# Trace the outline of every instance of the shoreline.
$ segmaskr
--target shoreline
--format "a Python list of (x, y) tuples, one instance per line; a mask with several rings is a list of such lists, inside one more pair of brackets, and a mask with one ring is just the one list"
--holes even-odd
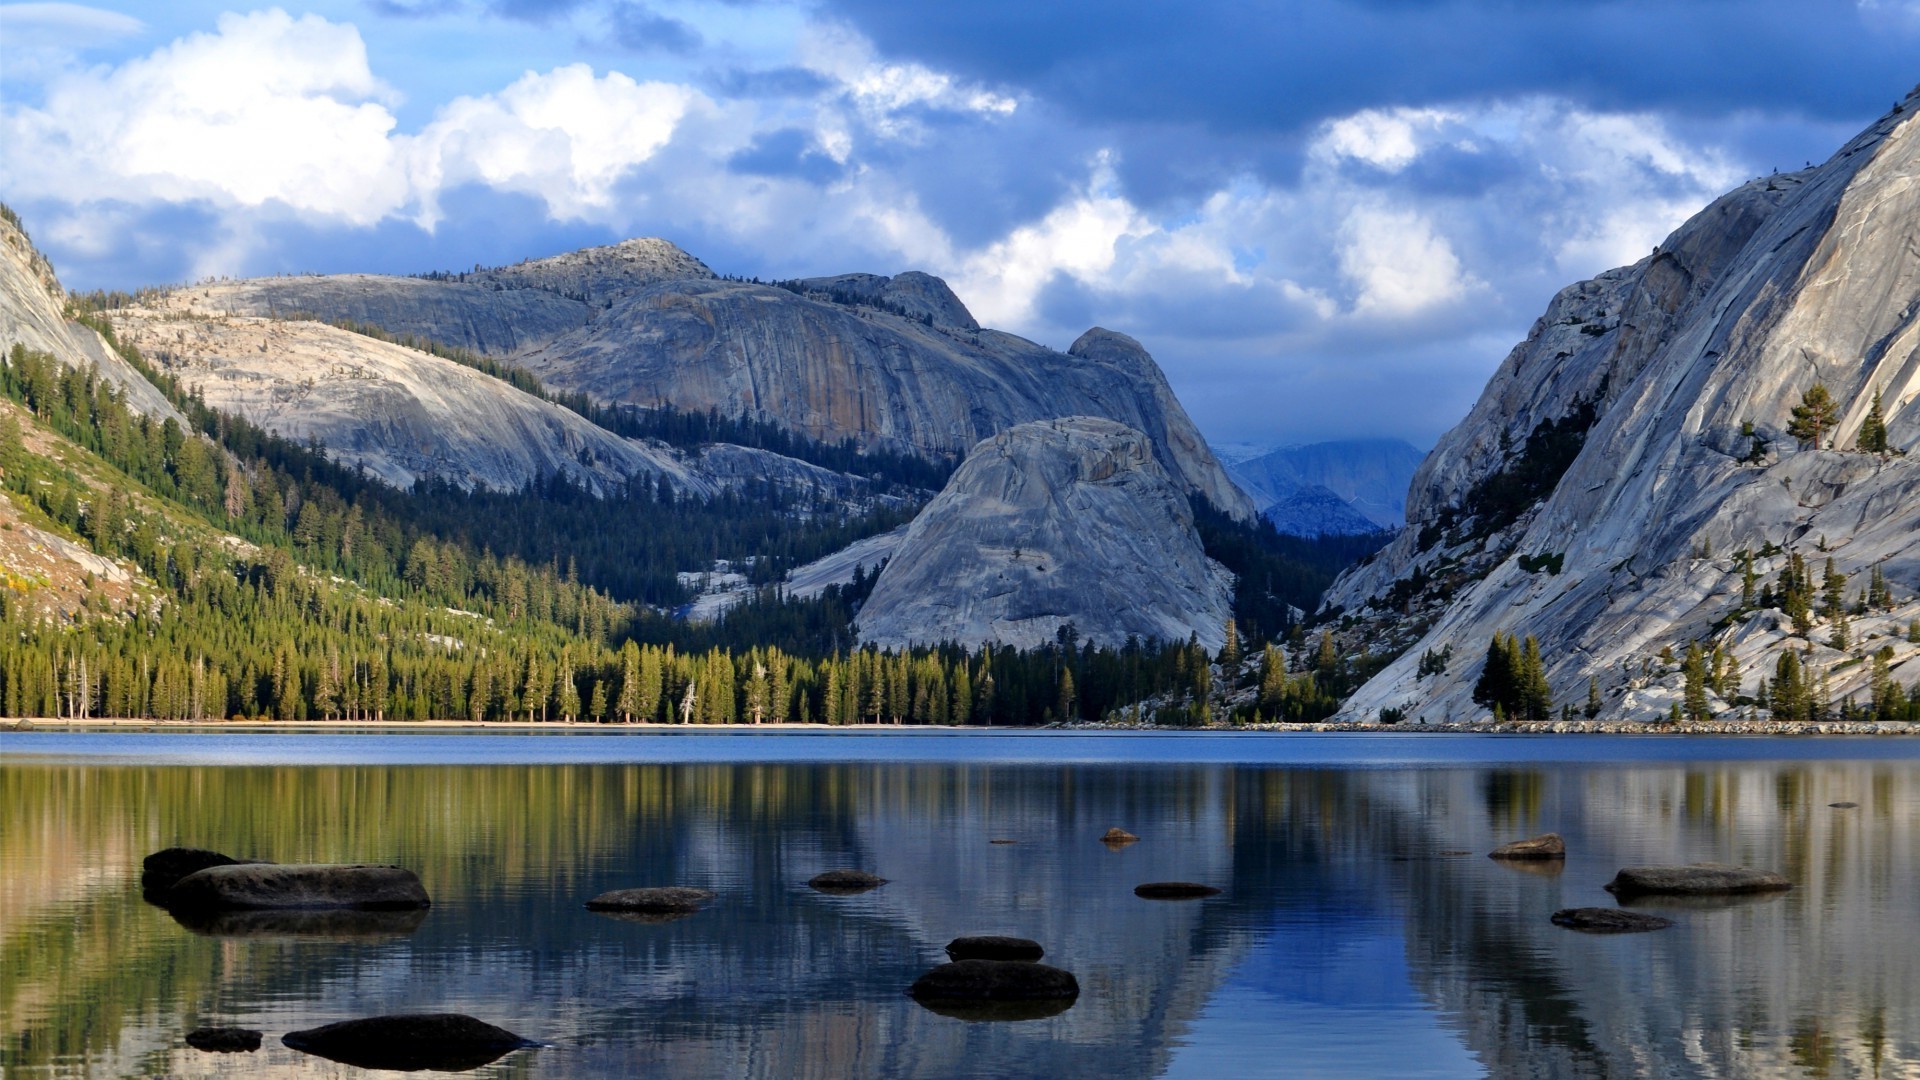
[(122, 732), (201, 734), (217, 732), (309, 734), (384, 735), (412, 732), (538, 734), (657, 735), (828, 734), (857, 737), (885, 734), (949, 735), (1155, 733), (1169, 735), (1262, 733), (1342, 734), (1358, 736), (1479, 734), (1506, 735), (1625, 735), (1648, 736), (1705, 735), (1821, 736), (1846, 735), (1895, 737), (1920, 735), (1920, 725), (1830, 721), (1817, 723), (1768, 721), (1647, 722), (1635, 721), (1554, 721), (1535, 724), (1509, 722), (1471, 721), (1443, 724), (1372, 724), (1324, 723), (1180, 727), (1125, 723), (1086, 723), (1030, 727), (880, 724), (832, 725), (817, 723), (745, 724), (695, 724), (437, 720), (417, 721), (260, 721), (25, 718), (0, 722), (0, 732)]

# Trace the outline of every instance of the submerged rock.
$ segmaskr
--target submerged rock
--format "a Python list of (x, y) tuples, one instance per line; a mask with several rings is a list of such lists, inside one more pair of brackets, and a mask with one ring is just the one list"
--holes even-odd
[(1555, 924), (1570, 929), (1591, 933), (1622, 933), (1643, 932), (1667, 928), (1673, 925), (1672, 920), (1657, 916), (1614, 908), (1585, 907), (1558, 910), (1552, 914), (1551, 921)]
[(234, 865), (246, 862), (211, 850), (186, 847), (171, 847), (145, 856), (142, 867), (141, 886), (143, 892), (153, 899), (159, 899), (181, 879), (200, 870), (215, 866)]
[(624, 889), (605, 892), (586, 902), (587, 909), (604, 913), (625, 913), (659, 915), (678, 915), (691, 914), (713, 900), (716, 894), (708, 890), (690, 887), (667, 886)]
[(947, 945), (945, 950), (952, 961), (978, 959), (1023, 962), (1038, 962), (1044, 955), (1044, 948), (1035, 941), (1018, 937), (995, 935), (975, 935), (956, 938)]
[(1128, 845), (1139, 841), (1140, 837), (1117, 827), (1112, 827), (1100, 838), (1101, 842), (1113, 847)]
[(1219, 894), (1222, 889), (1198, 883), (1173, 881), (1175, 882), (1156, 882), (1141, 884), (1134, 889), (1135, 895), (1142, 898), (1158, 900), (1176, 900), (1202, 898)]
[(253, 1029), (218, 1027), (206, 1027), (193, 1030), (185, 1035), (185, 1041), (191, 1048), (211, 1053), (237, 1053), (258, 1051), (262, 1042), (262, 1032)]
[(1828, 804), (1830, 808), (1845, 809), (1858, 808), (1859, 803), (1851, 801), (1841, 801)]
[(419, 929), (429, 912), (423, 907), (404, 909), (308, 908), (227, 909), (180, 906), (169, 909), (169, 915), (183, 928), (202, 937), (275, 938), (327, 941), (384, 941), (405, 938)]
[(809, 880), (809, 886), (817, 891), (839, 894), (850, 894), (864, 892), (886, 884), (888, 880), (864, 871), (853, 869), (842, 869), (822, 873)]
[(1563, 839), (1557, 833), (1548, 833), (1527, 839), (1504, 844), (1489, 854), (1489, 858), (1507, 860), (1557, 860), (1566, 858), (1566, 851)]
[(281, 1041), (292, 1049), (363, 1069), (465, 1071), (484, 1066), (515, 1050), (542, 1045), (464, 1014), (389, 1015), (341, 1022), (286, 1034)]
[(938, 966), (915, 981), (908, 993), (923, 1004), (931, 1002), (962, 1003), (992, 1001), (996, 1002), (1075, 999), (1080, 991), (1077, 980), (1071, 972), (1039, 963), (989, 959), (963, 959)]
[(1684, 866), (1625, 867), (1604, 887), (1617, 896), (1662, 895), (1698, 896), (1725, 895), (1791, 890), (1793, 884), (1779, 874), (1750, 868), (1711, 864), (1693, 864)]
[(409, 870), (390, 865), (284, 864), (236, 864), (206, 868), (182, 878), (165, 896), (170, 910), (314, 909), (333, 908), (382, 909), (426, 908), (431, 902), (418, 877)]

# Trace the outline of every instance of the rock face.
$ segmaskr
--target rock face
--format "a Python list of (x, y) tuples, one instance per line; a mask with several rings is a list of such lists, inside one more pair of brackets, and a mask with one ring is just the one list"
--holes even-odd
[(10, 216), (0, 215), (0, 350), (16, 344), (48, 353), (67, 367), (97, 367), (103, 377), (125, 394), (130, 409), (160, 419), (181, 417), (156, 388), (115, 353), (92, 328), (64, 317), (66, 294), (49, 263)]
[(375, 277), (262, 279), (181, 290), (201, 310), (245, 316), (299, 315), (370, 322), (386, 329), (513, 360), (556, 390), (585, 393), (596, 400), (756, 417), (830, 443), (850, 437), (863, 445), (930, 456), (956, 456), (986, 437), (1023, 422), (1076, 414), (1108, 416), (1146, 433), (1162, 466), (1184, 486), (1245, 521), (1255, 507), (1230, 481), (1143, 347), (1124, 335), (1095, 327), (1063, 354), (1009, 334), (982, 329), (942, 280), (919, 272), (809, 279), (779, 287), (716, 279), (703, 264), (661, 241), (641, 240), (443, 280)]
[(1146, 436), (1115, 421), (1090, 417), (1021, 424), (975, 446), (946, 487), (912, 523), (857, 618), (862, 640), (890, 647), (956, 641), (973, 647), (990, 642), (1029, 648), (1052, 642), (1063, 627), (1073, 624), (1082, 639), (1116, 647), (1130, 637), (1182, 642), (1192, 634), (1211, 650), (1220, 646), (1231, 607), (1231, 576), (1205, 556), (1184, 492), (1161, 467)]
[(1623, 868), (1604, 888), (1622, 898), (1646, 895), (1700, 896), (1729, 895), (1790, 890), (1793, 884), (1778, 873), (1741, 867), (1706, 864)]
[(183, 910), (307, 909), (350, 908), (371, 910), (425, 908), (431, 903), (418, 877), (404, 868), (381, 865), (289, 864), (235, 864), (209, 867), (181, 878), (166, 895), (168, 907)]
[(281, 1042), (293, 1049), (359, 1068), (404, 1071), (466, 1071), (495, 1061), (511, 1052), (541, 1045), (506, 1030), (462, 1014), (389, 1015), (341, 1022), (285, 1034)]
[(1308, 538), (1327, 536), (1356, 536), (1382, 532), (1382, 528), (1328, 488), (1314, 484), (1293, 489), (1290, 493), (1261, 510), (1261, 515), (1283, 534)]
[(1411, 445), (1399, 439), (1358, 439), (1281, 447), (1229, 462), (1228, 475), (1262, 507), (1285, 501), (1302, 488), (1322, 487), (1379, 529), (1395, 529), (1404, 524), (1408, 486), (1424, 456)]
[(1505, 860), (1563, 860), (1566, 856), (1566, 848), (1563, 840), (1558, 834), (1548, 833), (1539, 836), (1502, 845), (1489, 854), (1489, 858)]
[[(1589, 677), (1598, 681), (1604, 719), (1655, 718), (1679, 700), (1680, 672), (1657, 655), (1698, 640), (1730, 650), (1743, 673), (1737, 695), (1752, 696), (1783, 650), (1808, 650), (1809, 680), (1829, 679), (1833, 701), (1866, 692), (1872, 668), (1858, 642), (1893, 646), (1894, 682), (1910, 687), (1920, 676), (1903, 629), (1920, 607), (1920, 371), (1920, 181), (1920, 97), (1911, 97), (1818, 168), (1754, 181), (1723, 197), (1676, 231), (1646, 260), (1565, 289), (1496, 373), (1470, 415), (1429, 453), (1409, 489), (1408, 528), (1386, 551), (1338, 580), (1326, 600), (1390, 633), (1402, 618), (1432, 628), (1349, 700), (1342, 715), (1355, 720), (1394, 706), (1433, 722), (1485, 716), (1470, 695), (1493, 633), (1537, 636), (1556, 701), (1583, 701)], [(1791, 550), (1862, 581), (1877, 566), (1893, 590), (1893, 607), (1854, 621), (1854, 650), (1828, 647), (1831, 627), (1794, 637), (1778, 610), (1740, 611), (1745, 551), (1759, 579), (1775, 578)], [(1791, 410), (1817, 382), (1839, 402), (1838, 423), (1819, 446), (1800, 447), (1786, 432)], [(1895, 456), (1852, 453), (1877, 390)], [(1419, 657), (1451, 648), (1454, 661), (1441, 675), (1420, 676)], [(1545, 480), (1531, 496), (1518, 478)], [(1715, 694), (1713, 712), (1732, 706)]]

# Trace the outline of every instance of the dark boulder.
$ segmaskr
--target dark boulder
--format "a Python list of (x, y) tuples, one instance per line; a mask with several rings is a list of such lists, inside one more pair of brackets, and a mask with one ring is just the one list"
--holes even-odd
[(1620, 897), (1651, 895), (1706, 896), (1770, 892), (1792, 889), (1792, 883), (1779, 874), (1755, 869), (1714, 864), (1693, 864), (1684, 866), (1624, 867), (1604, 888)]
[(1558, 910), (1551, 915), (1552, 923), (1566, 928), (1591, 933), (1626, 933), (1652, 931), (1673, 926), (1672, 920), (1657, 916), (1614, 908), (1585, 907)]
[(1561, 860), (1567, 856), (1563, 839), (1556, 832), (1538, 836), (1505, 844), (1497, 848), (1489, 854), (1490, 858), (1502, 860)]
[(181, 879), (193, 873), (210, 867), (239, 864), (245, 862), (217, 852), (200, 848), (172, 847), (147, 855), (142, 864), (141, 887), (144, 894), (157, 901)]
[(1101, 842), (1115, 848), (1131, 844), (1140, 841), (1139, 837), (1117, 827), (1112, 827), (1100, 838)]
[(585, 903), (588, 910), (605, 913), (627, 913), (647, 915), (683, 915), (695, 912), (714, 899), (716, 894), (708, 890), (696, 888), (668, 886), (635, 888), (610, 891), (598, 895)]
[(938, 966), (917, 979), (909, 990), (910, 995), (922, 1003), (962, 1003), (1073, 1000), (1080, 992), (1077, 980), (1071, 972), (1039, 963), (985, 959), (964, 959)]
[(1859, 807), (1858, 802), (1848, 801), (1840, 801), (1828, 804), (1830, 808), (1845, 809), (1850, 809)]
[(1024, 962), (1038, 962), (1044, 955), (1043, 947), (1030, 939), (997, 935), (976, 935), (956, 938), (946, 946), (946, 954), (954, 961), (977, 959)]
[(381, 865), (292, 864), (236, 864), (206, 868), (184, 877), (166, 894), (168, 908), (176, 910), (316, 909), (328, 908), (389, 909), (426, 908), (431, 902), (417, 875), (400, 867)]
[(1141, 884), (1134, 889), (1135, 895), (1142, 898), (1157, 900), (1178, 900), (1202, 898), (1219, 894), (1221, 890), (1216, 887), (1190, 882), (1156, 882)]
[(811, 888), (821, 892), (835, 894), (852, 894), (864, 892), (886, 884), (888, 880), (864, 871), (852, 869), (843, 869), (825, 872), (815, 876), (808, 883)]
[(541, 1045), (464, 1014), (389, 1015), (341, 1022), (286, 1034), (281, 1041), (292, 1049), (359, 1068), (404, 1071), (466, 1071), (491, 1063), (513, 1051)]
[(262, 1033), (256, 1030), (240, 1028), (207, 1027), (194, 1030), (186, 1034), (185, 1041), (191, 1048), (211, 1053), (237, 1053), (258, 1051), (262, 1042)]

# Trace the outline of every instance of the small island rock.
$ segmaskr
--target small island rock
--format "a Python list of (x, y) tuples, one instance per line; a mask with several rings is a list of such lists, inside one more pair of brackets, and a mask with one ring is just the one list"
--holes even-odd
[(1079, 991), (1077, 980), (1071, 972), (1039, 963), (985, 959), (965, 959), (943, 964), (926, 973), (914, 982), (909, 992), (917, 1001), (928, 1002), (1055, 1000), (1077, 998)]
[(1120, 846), (1138, 842), (1140, 838), (1133, 834), (1117, 827), (1112, 827), (1100, 838), (1101, 842), (1113, 846)]
[(384, 865), (286, 864), (234, 864), (201, 869), (181, 879), (166, 895), (169, 908), (202, 910), (295, 909), (354, 908), (366, 910), (425, 908), (432, 903), (418, 877), (406, 868)]
[(825, 872), (815, 876), (808, 883), (811, 888), (822, 892), (847, 894), (864, 892), (886, 884), (888, 880), (864, 871), (853, 869), (842, 869)]
[(1790, 890), (1793, 884), (1777, 873), (1749, 868), (1712, 864), (1693, 864), (1683, 866), (1625, 867), (1604, 887), (1617, 896), (1624, 897), (1643, 895), (1727, 895)]
[(587, 909), (602, 912), (627, 912), (649, 914), (685, 914), (694, 912), (713, 900), (716, 894), (708, 890), (690, 887), (667, 886), (623, 889), (603, 893), (586, 902)]
[(1489, 858), (1507, 860), (1534, 860), (1565, 859), (1566, 851), (1563, 839), (1556, 832), (1504, 844), (1489, 854)]
[(1023, 962), (1038, 962), (1044, 955), (1044, 948), (1035, 941), (1018, 937), (995, 935), (975, 935), (956, 938), (947, 945), (945, 951), (952, 961), (976, 959)]
[(1551, 915), (1552, 923), (1566, 928), (1591, 933), (1622, 933), (1643, 932), (1667, 928), (1673, 925), (1672, 920), (1657, 916), (1614, 908), (1585, 907), (1558, 910)]
[(292, 1049), (363, 1069), (463, 1071), (486, 1065), (515, 1050), (541, 1045), (508, 1031), (463, 1014), (388, 1015), (340, 1022), (286, 1034), (281, 1041)]
[(1859, 803), (1851, 801), (1839, 801), (1828, 804), (1830, 808), (1845, 809), (1858, 808)]
[(1142, 898), (1158, 900), (1176, 900), (1201, 898), (1216, 895), (1222, 892), (1219, 888), (1199, 883), (1174, 881), (1143, 883), (1134, 889), (1135, 895)]
[(185, 1035), (185, 1042), (192, 1048), (210, 1053), (237, 1053), (258, 1051), (262, 1042), (262, 1032), (243, 1028), (207, 1027), (193, 1030)]

